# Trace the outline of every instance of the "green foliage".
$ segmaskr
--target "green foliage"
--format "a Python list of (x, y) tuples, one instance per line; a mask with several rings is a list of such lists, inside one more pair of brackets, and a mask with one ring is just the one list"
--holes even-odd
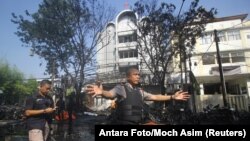
[(36, 90), (37, 92), (38, 85), (37, 81), (34, 79), (28, 79), (28, 81), (24, 83), (24, 87), (25, 85), (27, 89), (27, 92), (25, 93), (29, 94), (33, 94)]
[(31, 79), (26, 82), (24, 80), (24, 76), (16, 67), (12, 67), (6, 62), (2, 60), (0, 60), (0, 90), (4, 91), (3, 92), (4, 99), (0, 100), (3, 102), (7, 104), (13, 104), (19, 102), (20, 98), (23, 98), (25, 95), (33, 93), (37, 88), (37, 83), (35, 79)]

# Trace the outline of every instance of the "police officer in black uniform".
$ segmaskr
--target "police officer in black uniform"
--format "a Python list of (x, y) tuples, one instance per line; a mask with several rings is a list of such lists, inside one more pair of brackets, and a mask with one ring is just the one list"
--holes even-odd
[(51, 82), (48, 80), (42, 80), (40, 83), (39, 87), (38, 92), (31, 96), (26, 100), (25, 113), (25, 114), (27, 118), (27, 125), (29, 132), (29, 141), (46, 141), (49, 133), (49, 127), (48, 123), (50, 119), (49, 117), (55, 110), (55, 108), (53, 106), (53, 102), (47, 94), (48, 94), (51, 88)]

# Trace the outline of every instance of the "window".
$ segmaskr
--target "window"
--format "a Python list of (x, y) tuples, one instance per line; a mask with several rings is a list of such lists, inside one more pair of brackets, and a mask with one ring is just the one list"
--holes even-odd
[(228, 34), (228, 38), (229, 42), (231, 40), (240, 40), (241, 39), (240, 34), (240, 32), (238, 31), (229, 31)]
[(237, 52), (235, 53), (231, 53), (232, 61), (232, 63), (237, 62), (245, 62), (245, 60), (244, 53), (242, 52)]
[(221, 56), (221, 62), (224, 63), (230, 63), (230, 60), (229, 53), (222, 53), (220, 54)]
[[(244, 52), (236, 52), (228, 53), (230, 52), (224, 53), (226, 52), (220, 54), (221, 58), (220, 56), (221, 60), (221, 63), (230, 63), (241, 62), (245, 62), (245, 57)], [(206, 55), (202, 56), (202, 59), (203, 65), (215, 64), (215, 59), (217, 63), (217, 59), (216, 55), (210, 54), (204, 54)], [(231, 57), (230, 55), (231, 53)]]
[(250, 34), (248, 34), (247, 37), (247, 39), (250, 39)]
[(137, 41), (137, 34), (135, 33), (133, 34), (127, 35), (123, 35), (118, 37), (119, 43), (125, 43)]
[(226, 37), (225, 32), (218, 32), (218, 37), (220, 42), (226, 41)]
[(202, 56), (202, 59), (203, 65), (215, 64), (215, 56), (212, 54), (206, 54)]
[(212, 41), (211, 37), (212, 39), (212, 35), (210, 34), (206, 34), (208, 35), (204, 35), (201, 40), (202, 40), (202, 44), (210, 44)]
[(134, 58), (138, 57), (138, 53), (137, 50), (133, 49), (133, 50), (119, 51), (119, 57), (120, 59), (125, 58)]

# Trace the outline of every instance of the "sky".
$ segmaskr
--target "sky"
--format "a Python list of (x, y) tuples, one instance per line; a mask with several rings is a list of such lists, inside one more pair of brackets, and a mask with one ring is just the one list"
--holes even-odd
[[(27, 10), (31, 13), (37, 12), (38, 8), (38, 4), (42, 2), (42, 0), (1, 0), (0, 3), (0, 47), (0, 60), (6, 61), (11, 67), (15, 67), (21, 72), (25, 75), (25, 78), (30, 78), (31, 76), (35, 78), (47, 78), (50, 76), (44, 75), (45, 69), (45, 65), (39, 66), (41, 63), (45, 64), (45, 61), (37, 56), (30, 57), (30, 48), (24, 46), (24, 45), (16, 35), (14, 34), (17, 30), (17, 25), (11, 22), (11, 17), (12, 19), (11, 13), (14, 13), (18, 15), (25, 15), (25, 10)], [(244, 14), (249, 14), (246, 20), (250, 20), (250, 10), (249, 6), (250, 4), (250, 0), (200, 0), (199, 4), (208, 9), (212, 8), (216, 8), (218, 12), (217, 17), (231, 16), (235, 15)], [(131, 7), (137, 0), (106, 0), (107, 4), (115, 8), (118, 13), (126, 8), (126, 2)], [(173, 3), (177, 8), (181, 8), (182, 0), (162, 0), (168, 3)], [(185, 0), (182, 11), (185, 11), (190, 4), (191, 0)]]

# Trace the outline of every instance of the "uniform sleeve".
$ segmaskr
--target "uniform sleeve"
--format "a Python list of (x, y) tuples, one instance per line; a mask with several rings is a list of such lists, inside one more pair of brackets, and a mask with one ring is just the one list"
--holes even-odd
[(147, 92), (143, 90), (141, 90), (142, 95), (145, 100), (149, 100), (148, 99), (152, 94)]
[(33, 109), (34, 101), (33, 103), (33, 98), (31, 96), (27, 98), (26, 101), (25, 106), (25, 110), (29, 110)]
[(125, 91), (124, 86), (120, 85), (115, 86), (113, 89), (110, 90), (110, 91), (114, 96), (115, 97), (119, 96), (125, 98), (126, 98), (126, 94)]

